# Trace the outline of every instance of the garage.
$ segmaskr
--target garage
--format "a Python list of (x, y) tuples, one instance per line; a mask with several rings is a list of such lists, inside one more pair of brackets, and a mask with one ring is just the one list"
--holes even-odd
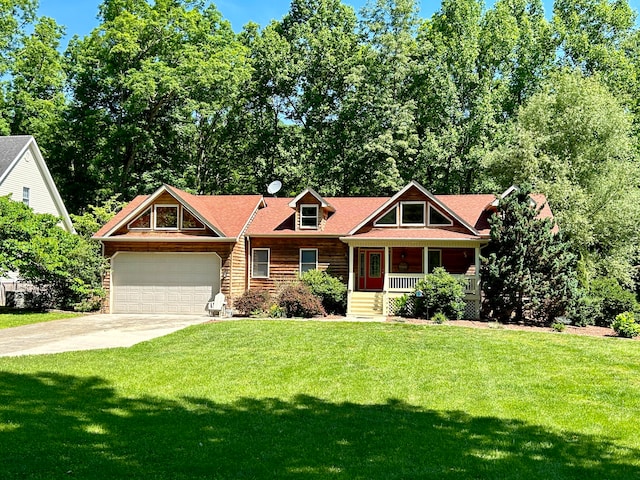
[(159, 313), (182, 314), (204, 314), (207, 302), (219, 291), (220, 281), (220, 259), (216, 254), (206, 253), (145, 253), (121, 252), (112, 257), (111, 272), (111, 313)]

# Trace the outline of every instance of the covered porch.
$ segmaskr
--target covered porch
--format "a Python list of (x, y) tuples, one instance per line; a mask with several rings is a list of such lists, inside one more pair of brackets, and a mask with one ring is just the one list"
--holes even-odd
[(408, 293), (412, 293), (418, 281), (438, 267), (442, 267), (451, 274), (464, 280), (465, 290), (465, 318), (479, 318), (480, 308), (480, 255), (481, 243), (472, 241), (408, 241), (395, 240), (375, 243), (358, 241), (349, 242), (348, 315), (357, 316), (385, 316), (394, 314), (394, 299)]

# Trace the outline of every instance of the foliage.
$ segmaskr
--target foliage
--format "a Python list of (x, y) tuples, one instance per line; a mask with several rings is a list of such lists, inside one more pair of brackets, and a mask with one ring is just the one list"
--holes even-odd
[(414, 317), (415, 299), (414, 301), (415, 295), (409, 296), (408, 294), (404, 294), (400, 296), (393, 299), (393, 311), (395, 315), (403, 317)]
[(301, 282), (297, 282), (286, 286), (281, 291), (278, 298), (278, 305), (284, 310), (286, 317), (295, 317), (310, 318), (319, 315), (324, 315), (325, 313), (319, 298), (312, 294), (309, 288)]
[(640, 335), (640, 324), (636, 324), (634, 313), (632, 312), (624, 312), (617, 315), (611, 325), (614, 331), (620, 336), (628, 338), (632, 338)]
[(554, 331), (559, 332), (564, 332), (566, 328), (566, 324), (562, 322), (558, 321), (554, 321), (551, 326)]
[(281, 318), (285, 316), (285, 311), (283, 308), (276, 304), (271, 304), (268, 310), (268, 316), (271, 318)]
[(491, 254), (482, 259), (481, 278), (485, 295), (483, 303), (484, 314), (503, 322), (511, 321), (522, 322), (527, 318), (534, 321), (548, 323), (557, 317), (565, 314), (576, 296), (577, 284), (575, 273), (575, 256), (569, 252), (569, 245), (560, 235), (553, 232), (553, 221), (548, 218), (538, 218), (543, 205), (533, 205), (530, 193), (530, 187), (524, 186), (513, 191), (499, 201), (496, 213), (490, 218), (491, 232)]
[(121, 209), (126, 203), (119, 200), (119, 195), (116, 195), (104, 201), (101, 205), (89, 205), (81, 215), (70, 214), (77, 234), (87, 239), (89, 239)]
[(465, 306), (464, 299), (465, 295), (463, 281), (454, 277), (443, 268), (439, 267), (416, 283), (415, 290), (416, 294), (415, 299), (415, 307), (414, 312), (416, 317), (428, 319), (434, 314), (441, 313), (447, 318), (458, 319), (462, 318)]
[(590, 294), (594, 308), (594, 317), (596, 324), (603, 326), (609, 326), (614, 318), (620, 313), (638, 311), (638, 304), (635, 295), (621, 286), (616, 279), (609, 277), (602, 277), (593, 280), (590, 286)]
[(234, 302), (234, 308), (238, 310), (243, 316), (249, 316), (256, 312), (266, 312), (269, 308), (271, 300), (271, 295), (267, 290), (261, 289), (248, 289), (238, 298)]
[(80, 236), (66, 232), (58, 225), (59, 219), (47, 214), (37, 214), (21, 202), (14, 202), (8, 197), (0, 197), (0, 272), (17, 271), (21, 278), (41, 288), (49, 298), (49, 304), (43, 306), (69, 308), (75, 304), (102, 295), (101, 278), (103, 263), (101, 256), (97, 255), (95, 245)]
[(307, 271), (301, 275), (301, 281), (308, 286), (311, 292), (320, 298), (324, 310), (328, 313), (342, 315), (346, 312), (347, 294), (347, 288), (341, 279), (332, 276), (327, 272), (314, 269)]
[(435, 323), (438, 324), (442, 324), (447, 322), (448, 320), (447, 316), (442, 312), (436, 312), (431, 318), (430, 320)]

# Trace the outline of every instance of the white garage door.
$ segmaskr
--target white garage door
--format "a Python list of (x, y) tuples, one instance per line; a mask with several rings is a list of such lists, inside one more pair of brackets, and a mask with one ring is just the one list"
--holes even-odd
[(164, 313), (187, 314), (204, 314), (207, 301), (219, 291), (220, 275), (220, 258), (214, 254), (182, 253), (118, 253), (112, 260), (111, 278), (112, 286), (112, 313)]

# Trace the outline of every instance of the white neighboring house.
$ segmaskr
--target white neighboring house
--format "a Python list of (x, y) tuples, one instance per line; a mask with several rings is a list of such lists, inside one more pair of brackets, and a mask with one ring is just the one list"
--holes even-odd
[[(0, 136), (0, 196), (10, 195), (14, 201), (21, 201), (38, 213), (46, 213), (51, 214), (61, 219), (60, 226), (70, 232), (74, 232), (73, 224), (42, 155), (33, 136), (29, 135), (20, 135), (18, 136)], [(5, 304), (5, 290), (16, 287), (17, 275), (13, 272), (0, 280), (0, 306)]]

